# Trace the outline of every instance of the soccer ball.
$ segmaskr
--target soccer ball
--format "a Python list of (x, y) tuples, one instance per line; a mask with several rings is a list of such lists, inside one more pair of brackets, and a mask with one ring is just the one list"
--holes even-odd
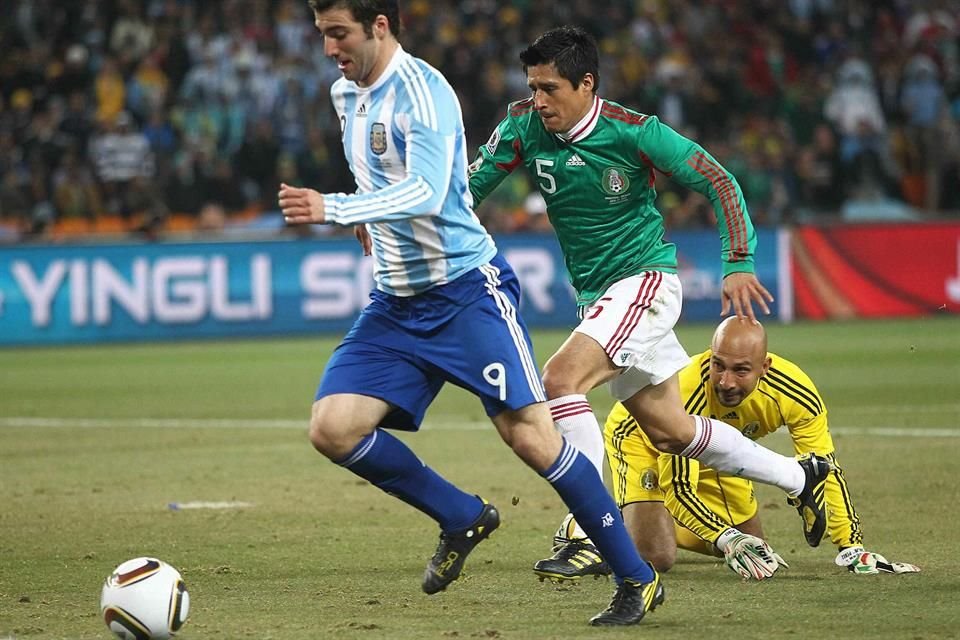
[(108, 628), (121, 640), (165, 640), (170, 638), (183, 626), (189, 611), (189, 595), (179, 572), (167, 563), (151, 557), (139, 557), (120, 564), (106, 580), (102, 588), (100, 604), (101, 614)]

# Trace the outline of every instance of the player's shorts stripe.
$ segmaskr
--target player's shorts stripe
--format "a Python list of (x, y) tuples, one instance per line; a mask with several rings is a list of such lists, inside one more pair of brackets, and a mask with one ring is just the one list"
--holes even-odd
[(645, 272), (634, 300), (628, 307), (618, 326), (603, 349), (612, 360), (619, 349), (629, 336), (629, 333), (636, 324), (644, 309), (648, 307), (647, 294), (652, 282), (651, 276), (657, 272)]
[(616, 463), (614, 473), (617, 477), (619, 481), (616, 485), (617, 489), (615, 497), (616, 504), (621, 507), (625, 504), (626, 500), (627, 486), (627, 476), (629, 469), (623, 449), (624, 440), (632, 434), (638, 427), (637, 423), (631, 416), (624, 420), (620, 421), (614, 429), (614, 433), (612, 439), (612, 444), (615, 451), (614, 456)]
[(727, 521), (732, 524), (737, 524), (730, 509), (730, 502), (727, 496), (727, 492), (720, 473), (714, 470), (713, 473), (713, 479), (719, 491), (726, 515)]
[(813, 416), (818, 416), (821, 412), (816, 404), (811, 403), (809, 399), (799, 393), (793, 388), (787, 386), (775, 378), (766, 376), (760, 380), (786, 396), (792, 399), (802, 406)]
[(850, 525), (850, 532), (847, 543), (851, 545), (862, 544), (862, 535), (861, 522), (850, 497), (849, 490), (842, 469), (836, 461), (835, 454), (831, 453), (827, 457), (833, 465), (832, 475), (840, 489), (841, 494), (844, 504), (847, 519)]
[(553, 473), (546, 477), (547, 481), (552, 483), (564, 475), (572, 466), (577, 456), (578, 450), (564, 440), (564, 445), (562, 451), (558, 457), (557, 468)]
[(813, 388), (798, 381), (777, 368), (771, 367), (767, 375), (779, 381), (799, 394), (809, 399), (818, 409), (818, 413), (823, 411), (823, 406), (822, 401), (819, 395)]
[(338, 463), (341, 466), (347, 468), (358, 461), (365, 456), (368, 451), (372, 448), (378, 436), (378, 431), (374, 430), (365, 444), (353, 453), (354, 454), (347, 459)]
[(663, 277), (660, 271), (649, 271), (644, 273), (643, 281), (640, 286), (636, 299), (631, 304), (613, 336), (605, 347), (606, 354), (612, 359), (617, 352), (621, 349), (639, 323), (645, 310), (649, 308), (655, 296)]
[(499, 269), (488, 263), (478, 268), (486, 277), (487, 281), (486, 288), (488, 292), (495, 301), (508, 328), (520, 358), (525, 377), (528, 385), (536, 401), (545, 403), (546, 397), (534, 359), (528, 347), (524, 332), (517, 319), (517, 311), (507, 296), (500, 289)]
[(700, 500), (691, 483), (690, 475), (690, 464), (688, 459), (681, 456), (671, 456), (671, 480), (674, 494), (677, 500), (687, 513), (692, 516), (705, 527), (715, 532), (724, 531), (728, 526)]

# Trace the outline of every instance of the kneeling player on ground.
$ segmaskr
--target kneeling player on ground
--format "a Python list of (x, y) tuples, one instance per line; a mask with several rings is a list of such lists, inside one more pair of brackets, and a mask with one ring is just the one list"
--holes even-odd
[[(864, 551), (861, 524), (834, 449), (823, 401), (810, 378), (792, 362), (767, 351), (766, 333), (761, 325), (730, 318), (719, 325), (710, 349), (696, 356), (680, 375), (680, 386), (687, 409), (693, 414), (715, 416), (739, 428), (748, 438), (759, 438), (786, 425), (798, 455), (813, 452), (828, 458), (833, 466), (824, 486), (828, 515), (828, 535), (840, 552), (835, 562), (857, 574), (917, 572), (919, 568), (905, 563), (890, 563), (882, 555)], [(659, 453), (643, 435), (636, 422), (619, 403), (607, 418), (604, 435), (613, 481), (614, 495), (638, 549), (662, 572), (674, 564), (677, 547), (712, 555), (725, 555), (729, 566), (745, 577), (765, 578), (764, 571), (752, 572), (752, 554), (762, 540), (763, 534), (751, 481), (721, 474), (692, 460)], [(776, 561), (776, 565), (761, 563), (768, 571), (783, 565)]]

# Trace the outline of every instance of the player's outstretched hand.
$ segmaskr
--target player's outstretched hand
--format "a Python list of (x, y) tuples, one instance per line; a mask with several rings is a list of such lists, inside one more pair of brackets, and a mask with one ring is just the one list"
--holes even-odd
[(278, 202), (285, 221), (288, 225), (321, 224), (325, 222), (325, 205), (323, 195), (313, 189), (293, 187), (282, 182), (278, 195)]
[(920, 567), (908, 563), (890, 562), (882, 555), (872, 552), (865, 551), (862, 545), (841, 550), (834, 562), (839, 566), (845, 566), (852, 573), (856, 575), (875, 575), (881, 573), (901, 574), (906, 573), (917, 573), (921, 571)]
[(771, 577), (781, 568), (790, 567), (765, 541), (758, 537), (743, 533), (732, 527), (724, 532), (717, 541), (717, 546), (724, 554), (725, 561), (729, 568), (744, 579), (764, 580)]
[(768, 303), (773, 302), (774, 298), (753, 273), (741, 272), (728, 274), (722, 281), (722, 303), (721, 316), (727, 316), (731, 310), (740, 318), (746, 317), (755, 322), (756, 317), (753, 305), (754, 301), (766, 316), (770, 314)]

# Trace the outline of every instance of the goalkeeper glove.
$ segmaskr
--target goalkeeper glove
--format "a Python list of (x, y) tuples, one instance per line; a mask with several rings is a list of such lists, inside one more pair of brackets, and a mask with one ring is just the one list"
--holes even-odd
[(715, 544), (724, 554), (725, 561), (728, 567), (744, 579), (762, 580), (773, 576), (780, 567), (790, 567), (764, 540), (755, 536), (745, 534), (734, 528), (729, 528), (719, 536)]
[(890, 562), (882, 555), (871, 552), (866, 552), (862, 546), (856, 546), (842, 549), (834, 561), (838, 566), (845, 567), (856, 575), (875, 575), (881, 573), (891, 573), (896, 574), (921, 572), (919, 567), (908, 563)]

